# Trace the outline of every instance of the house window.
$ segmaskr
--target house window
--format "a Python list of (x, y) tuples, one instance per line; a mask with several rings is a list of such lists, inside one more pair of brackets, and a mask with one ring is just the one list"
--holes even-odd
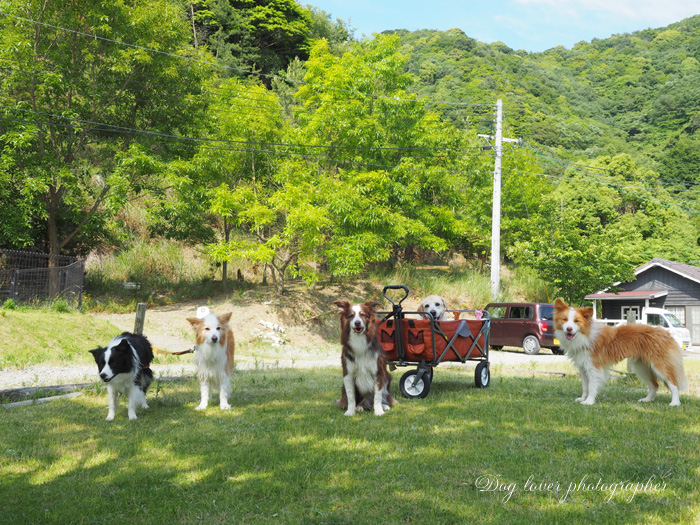
[(667, 306), (666, 309), (673, 314), (680, 320), (683, 325), (686, 325), (686, 310), (684, 306)]
[(628, 313), (632, 312), (632, 318), (636, 321), (638, 321), (640, 317), (640, 311), (638, 306), (633, 306), (629, 307), (622, 307), (622, 318), (626, 321), (628, 317)]
[(691, 334), (691, 339), (694, 346), (700, 344), (700, 306), (688, 306), (687, 309), (686, 327), (690, 330)]

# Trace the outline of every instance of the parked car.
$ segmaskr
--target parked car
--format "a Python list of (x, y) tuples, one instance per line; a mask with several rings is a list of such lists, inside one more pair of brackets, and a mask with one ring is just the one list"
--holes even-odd
[(490, 338), (490, 347), (499, 350), (505, 346), (522, 347), (525, 353), (532, 355), (537, 354), (541, 348), (547, 348), (557, 355), (563, 354), (558, 341), (554, 336), (554, 305), (541, 303), (490, 303), (486, 307), (491, 319)]
[[(662, 308), (648, 307), (643, 307), (641, 317), (635, 322), (661, 327), (671, 334), (683, 351), (693, 351), (690, 332), (682, 322), (671, 312)], [(626, 319), (601, 319), (599, 320), (609, 325), (617, 326), (628, 323)]]

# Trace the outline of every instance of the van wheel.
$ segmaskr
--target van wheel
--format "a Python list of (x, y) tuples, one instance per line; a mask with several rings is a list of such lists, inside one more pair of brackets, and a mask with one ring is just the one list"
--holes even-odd
[(537, 338), (532, 335), (528, 335), (523, 339), (522, 346), (525, 353), (529, 355), (533, 355), (537, 354), (540, 350), (540, 344)]

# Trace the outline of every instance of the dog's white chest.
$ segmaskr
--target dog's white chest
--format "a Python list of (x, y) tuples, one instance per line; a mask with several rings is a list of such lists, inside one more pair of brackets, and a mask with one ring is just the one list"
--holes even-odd
[(200, 371), (200, 372), (204, 370), (219, 373), (217, 372), (225, 367), (227, 359), (225, 347), (218, 343), (205, 343), (198, 346), (195, 355), (195, 360)]
[(364, 335), (356, 336), (352, 334), (348, 343), (353, 351), (354, 361), (348, 361), (346, 364), (347, 372), (352, 376), (357, 387), (361, 392), (366, 393), (373, 392), (377, 377), (377, 355), (369, 350), (366, 337)]
[(127, 373), (122, 373), (115, 375), (108, 385), (110, 385), (117, 392), (124, 395), (128, 394), (134, 385), (134, 374), (131, 372)]

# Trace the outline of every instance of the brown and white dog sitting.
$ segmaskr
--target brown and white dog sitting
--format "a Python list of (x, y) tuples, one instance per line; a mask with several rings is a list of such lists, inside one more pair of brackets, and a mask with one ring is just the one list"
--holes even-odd
[[(447, 320), (448, 318), (447, 314), (448, 308), (445, 299), (438, 295), (431, 295), (422, 300), (420, 307), (421, 311), (421, 316), (425, 319), (431, 320), (440, 321)], [(426, 315), (427, 312), (431, 315)]]
[(345, 416), (353, 416), (356, 412), (373, 409), (375, 415), (381, 416), (396, 403), (390, 391), (391, 375), (387, 368), (386, 355), (378, 340), (375, 310), (379, 303), (372, 301), (351, 305), (346, 301), (339, 300), (333, 303), (338, 306), (341, 323), (341, 338), (342, 350), (341, 357), (343, 377), (342, 398), (336, 403), (339, 407), (346, 410)]
[(233, 369), (235, 344), (233, 333), (228, 323), (233, 313), (216, 316), (205, 307), (199, 307), (196, 318), (186, 318), (193, 327), (196, 335), (196, 345), (195, 358), (200, 382), (201, 400), (195, 410), (202, 410), (207, 408), (210, 395), (210, 385), (219, 389), (220, 409), (227, 410), (231, 408), (228, 400), (230, 393), (230, 376)]

